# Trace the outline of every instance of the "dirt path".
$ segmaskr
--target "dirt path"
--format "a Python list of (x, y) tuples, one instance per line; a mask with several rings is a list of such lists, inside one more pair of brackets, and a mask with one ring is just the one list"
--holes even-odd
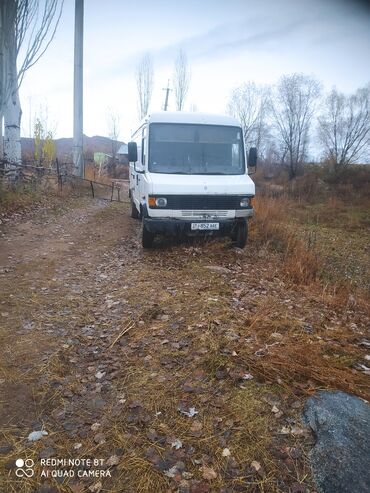
[[(364, 363), (367, 316), (361, 307), (342, 302), (317, 289), (292, 286), (282, 279), (278, 256), (251, 246), (243, 252), (224, 242), (204, 242), (179, 245), (159, 244), (153, 251), (143, 252), (139, 241), (140, 224), (129, 217), (127, 205), (93, 201), (72, 202), (61, 214), (46, 213), (6, 229), (0, 242), (0, 336), (1, 352), (0, 375), (0, 492), (12, 492), (184, 492), (313, 492), (305, 456), (312, 440), (299, 421), (304, 398), (319, 388), (338, 388), (366, 396), (366, 376), (356, 365)], [(42, 466), (41, 458), (75, 459), (101, 459), (103, 465), (67, 467)], [(14, 460), (32, 458), (35, 474), (30, 478), (16, 478)], [(36, 442), (26, 440), (30, 432), (45, 429), (49, 434)], [(75, 476), (51, 478), (55, 470), (72, 470)]]

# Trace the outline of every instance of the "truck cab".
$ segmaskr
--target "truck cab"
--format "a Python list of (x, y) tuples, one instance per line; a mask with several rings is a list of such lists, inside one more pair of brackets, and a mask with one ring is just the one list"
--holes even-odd
[[(158, 112), (147, 116), (134, 133), (128, 147), (130, 166), (129, 194), (131, 202), (131, 216), (142, 220), (142, 244), (144, 248), (151, 248), (156, 234), (171, 235), (175, 236), (207, 234), (231, 237), (238, 247), (243, 248), (246, 244), (248, 233), (248, 219), (252, 217), (254, 212), (252, 202), (255, 192), (255, 186), (248, 173), (241, 124), (233, 117), (200, 113), (172, 112)], [(248, 166), (257, 166), (257, 152), (255, 148), (250, 148), (248, 156)]]

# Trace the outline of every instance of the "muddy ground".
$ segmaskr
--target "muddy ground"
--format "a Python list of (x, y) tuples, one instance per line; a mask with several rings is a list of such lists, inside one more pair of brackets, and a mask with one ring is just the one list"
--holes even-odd
[[(280, 254), (254, 245), (253, 236), (246, 250), (235, 249), (228, 240), (192, 241), (176, 244), (161, 240), (152, 251), (143, 251), (140, 245), (140, 223), (129, 217), (128, 205), (83, 199), (71, 199), (65, 204), (2, 224), (0, 243), (0, 351), (0, 492), (13, 492), (194, 492), (315, 492), (307, 457), (314, 440), (299, 420), (304, 400), (318, 389), (340, 389), (368, 398), (366, 367), (368, 313), (354, 297), (340, 298), (326, 286), (295, 286), (282, 275)], [(32, 476), (16, 475), (15, 459), (33, 459)], [(95, 463), (52, 466), (52, 459), (88, 459), (99, 461)], [(42, 430), (46, 432), (38, 441), (28, 441), (29, 433)]]

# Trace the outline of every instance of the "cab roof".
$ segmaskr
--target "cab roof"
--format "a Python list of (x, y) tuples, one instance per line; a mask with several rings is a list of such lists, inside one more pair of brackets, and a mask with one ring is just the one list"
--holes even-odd
[(144, 121), (148, 123), (178, 123), (218, 125), (229, 126), (235, 126), (240, 127), (240, 124), (238, 120), (232, 117), (223, 115), (197, 112), (185, 112), (179, 111), (173, 112), (164, 111), (160, 112), (156, 112), (148, 115)]

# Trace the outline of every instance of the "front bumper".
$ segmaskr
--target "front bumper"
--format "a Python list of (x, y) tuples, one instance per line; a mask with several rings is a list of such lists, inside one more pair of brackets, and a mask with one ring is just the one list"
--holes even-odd
[[(196, 219), (188, 220), (168, 218), (159, 219), (155, 218), (144, 217), (143, 219), (145, 228), (150, 232), (154, 234), (161, 234), (171, 236), (195, 236), (209, 234), (216, 236), (227, 236), (232, 234), (236, 231), (238, 224), (246, 220), (245, 217), (230, 219), (223, 219), (201, 220)], [(219, 223), (219, 230), (191, 230), (191, 223), (204, 223), (206, 222), (211, 223)]]
[(241, 217), (248, 218), (254, 216), (254, 210), (252, 206), (251, 207), (235, 210), (221, 210), (203, 209), (184, 209), (180, 210), (155, 208), (148, 208), (145, 202), (142, 205), (143, 212), (145, 217), (149, 217), (155, 219), (194, 220), (215, 222), (219, 222), (220, 220), (233, 219)]

